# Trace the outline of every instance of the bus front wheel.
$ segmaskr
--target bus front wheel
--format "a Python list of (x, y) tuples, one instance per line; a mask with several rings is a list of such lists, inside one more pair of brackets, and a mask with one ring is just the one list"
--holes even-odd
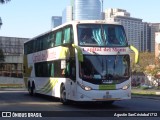
[(66, 90), (64, 85), (61, 86), (60, 95), (60, 101), (65, 105), (67, 105), (69, 102), (66, 97)]

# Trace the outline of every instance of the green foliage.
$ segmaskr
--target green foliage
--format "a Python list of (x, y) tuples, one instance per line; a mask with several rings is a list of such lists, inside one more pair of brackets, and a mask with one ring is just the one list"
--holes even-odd
[(142, 91), (143, 90), (146, 90), (150, 88), (147, 86), (141, 86)]
[(3, 4), (9, 2), (11, 0), (0, 0), (0, 3)]
[(3, 55), (3, 51), (4, 50), (0, 49), (0, 68), (4, 67), (3, 66), (3, 62), (5, 61), (4, 53)]
[(155, 58), (155, 54), (154, 53), (146, 52), (141, 52), (139, 56), (139, 63), (137, 64), (134, 63), (134, 54), (131, 54), (131, 58), (132, 62), (131, 64), (132, 70), (133, 73), (138, 72), (144, 72), (151, 75), (156, 78), (160, 78), (160, 60), (159, 58)]
[(146, 71), (146, 68), (147, 66), (155, 64), (154, 53), (146, 52), (140, 52), (139, 55), (139, 63), (137, 64), (134, 63), (134, 54), (131, 54), (131, 58), (132, 62), (131, 64), (132, 68), (132, 72), (142, 72)]
[(4, 50), (0, 49), (0, 62), (4, 62), (4, 56), (3, 51)]

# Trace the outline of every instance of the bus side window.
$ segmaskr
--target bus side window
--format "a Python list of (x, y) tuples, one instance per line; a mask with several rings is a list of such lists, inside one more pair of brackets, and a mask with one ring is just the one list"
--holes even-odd
[(69, 27), (65, 28), (64, 29), (64, 37), (63, 44), (67, 43), (71, 43), (71, 28)]
[(70, 36), (70, 43), (74, 43), (74, 37), (73, 28), (71, 26), (70, 34), (71, 38)]
[(54, 77), (54, 63), (52, 61), (50, 64), (50, 77)]
[(50, 38), (49, 44), (49, 48), (51, 48), (55, 46), (54, 35), (54, 33), (51, 33)]
[(73, 30), (72, 26), (68, 26), (64, 28), (63, 29), (63, 44), (69, 43), (73, 43)]
[(55, 35), (56, 35), (55, 38), (55, 46), (58, 46), (62, 44), (62, 37), (63, 33), (62, 35), (62, 30), (58, 30), (60, 31), (57, 31)]
[(23, 66), (23, 73), (26, 73), (26, 68), (27, 67)]
[(73, 61), (71, 61), (71, 68), (70, 66), (71, 72), (71, 78), (74, 80), (76, 80), (76, 69), (75, 60)]

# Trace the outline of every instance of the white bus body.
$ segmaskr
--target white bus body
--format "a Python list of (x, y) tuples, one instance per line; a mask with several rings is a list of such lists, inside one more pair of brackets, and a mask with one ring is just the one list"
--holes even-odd
[[(103, 102), (120, 100), (129, 99), (131, 98), (131, 87), (130, 64), (130, 53), (129, 46), (127, 42), (124, 30), (122, 26), (116, 23), (108, 23), (104, 21), (72, 21), (56, 28), (48, 32), (38, 36), (32, 39), (25, 43), (24, 48), (24, 80), (30, 94), (38, 93), (52, 96), (57, 97), (61, 99), (62, 103), (66, 104), (69, 101), (99, 101)], [(86, 43), (84, 41), (82, 45), (80, 41), (82, 33), (83, 34), (87, 32), (83, 29), (91, 30), (92, 38), (95, 43)], [(112, 30), (115, 36), (118, 40), (119, 44), (109, 44), (109, 35)]]

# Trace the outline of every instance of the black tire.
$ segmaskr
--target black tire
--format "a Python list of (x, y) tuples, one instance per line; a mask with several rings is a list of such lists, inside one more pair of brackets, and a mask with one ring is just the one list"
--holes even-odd
[(69, 104), (69, 100), (67, 100), (66, 95), (66, 90), (64, 85), (62, 85), (60, 91), (60, 100), (64, 105), (68, 105)]
[(28, 83), (28, 91), (31, 96), (31, 86), (29, 81)]
[(28, 86), (28, 91), (31, 96), (35, 95), (35, 86), (33, 82), (32, 87), (29, 83)]
[(115, 102), (113, 101), (106, 101), (101, 103), (105, 106), (110, 106)]

